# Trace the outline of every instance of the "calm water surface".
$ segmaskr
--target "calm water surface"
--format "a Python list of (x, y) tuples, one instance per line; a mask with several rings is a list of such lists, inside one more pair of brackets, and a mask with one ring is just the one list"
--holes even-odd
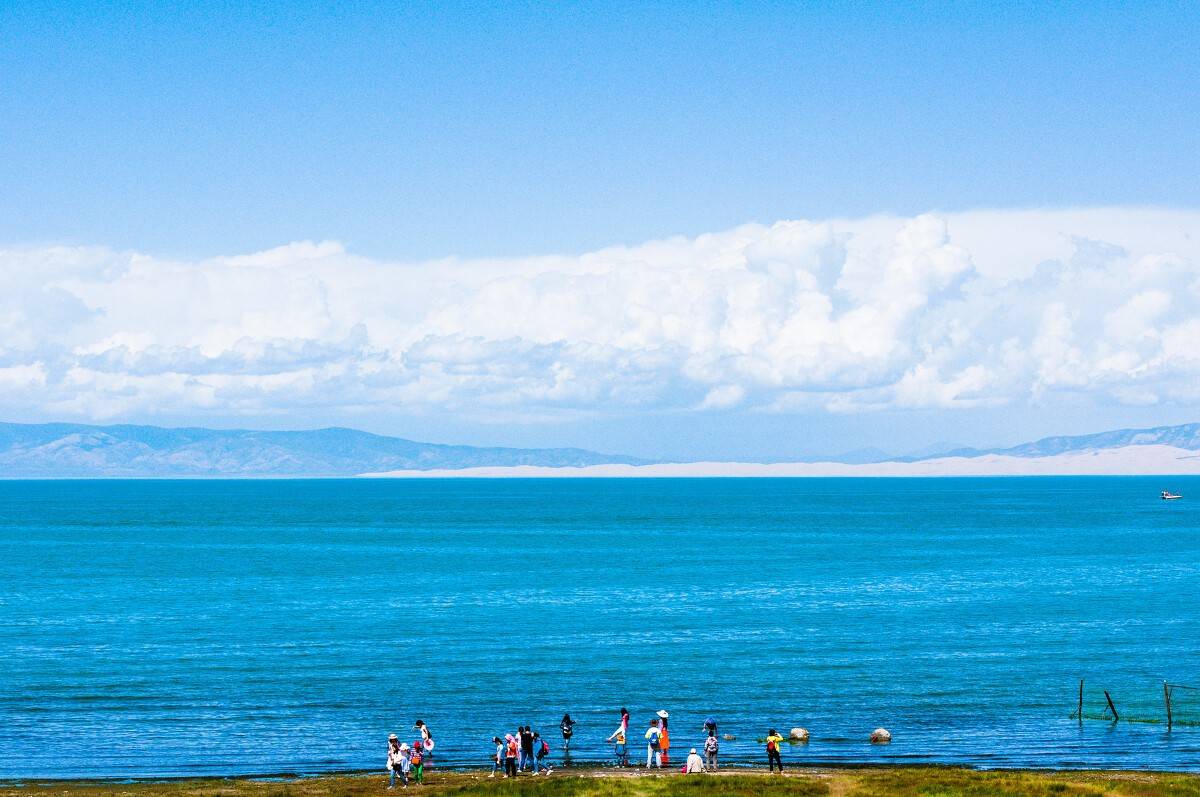
[[(491, 736), (527, 722), (552, 732), (564, 710), (576, 717), (575, 760), (602, 760), (623, 704), (640, 730), (655, 708), (669, 709), (676, 756), (701, 741), (701, 720), (711, 712), (737, 740), (721, 746), (725, 759), (758, 760), (766, 726), (810, 728), (812, 743), (784, 750), (787, 762), (927, 761), (987, 766), (1200, 768), (1200, 727), (1071, 720), (1079, 678), (1087, 679), (1086, 712), (1099, 714), (1107, 688), (1124, 716), (1162, 719), (1162, 680), (1200, 686), (1200, 478), (1135, 478), (146, 482), (0, 482), (0, 778), (183, 775), (382, 769), (387, 732), (407, 733), (417, 717), (431, 724), (443, 764), (486, 764)], [(1178, 694), (1177, 716), (1200, 723), (1199, 693)], [(894, 732), (892, 745), (872, 748), (864, 739), (879, 724)], [(1187, 494), (1182, 502), (1157, 500), (1164, 487)]]

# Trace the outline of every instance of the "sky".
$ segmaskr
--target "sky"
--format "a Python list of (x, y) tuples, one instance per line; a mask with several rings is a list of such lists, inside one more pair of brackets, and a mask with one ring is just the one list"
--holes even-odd
[(517, 445), (573, 445), (653, 457), (787, 459), (873, 447), (897, 454), (947, 442), (995, 446), (1049, 434), (1200, 420), (1200, 47), (1200, 5), (1186, 3), (992, 4), (424, 4), (13, 3), (0, 8), (0, 420), (293, 428), (341, 425), (435, 441)]

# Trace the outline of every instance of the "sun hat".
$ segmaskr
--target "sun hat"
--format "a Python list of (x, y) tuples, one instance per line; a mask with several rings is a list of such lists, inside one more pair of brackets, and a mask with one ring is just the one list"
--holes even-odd
[(389, 734), (388, 739), (391, 740), (397, 740), (398, 738), (396, 734), (392, 733), (393, 734)]
[(403, 752), (404, 751), (409, 749), (409, 745), (406, 743), (401, 743), (400, 748)]
[(693, 747), (690, 751), (691, 754), (695, 754), (697, 753), (697, 749)]
[(669, 713), (664, 710), (659, 710), (656, 715), (661, 718), (665, 719), (669, 718)]

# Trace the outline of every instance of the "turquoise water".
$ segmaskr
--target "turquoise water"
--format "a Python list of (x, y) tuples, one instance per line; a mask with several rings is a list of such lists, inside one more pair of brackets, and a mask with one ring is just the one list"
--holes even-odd
[[(1099, 714), (1108, 688), (1123, 716), (1162, 719), (1162, 680), (1200, 686), (1200, 479), (1159, 478), (142, 482), (6, 482), (0, 490), (0, 778), (174, 775), (382, 770), (387, 732), (406, 734), (418, 717), (432, 726), (441, 764), (486, 764), (491, 736), (527, 722), (552, 732), (565, 710), (577, 719), (574, 760), (606, 760), (619, 707), (628, 706), (638, 729), (658, 707), (670, 710), (675, 754), (699, 742), (705, 714), (719, 718), (726, 760), (759, 760), (765, 727), (807, 726), (813, 742), (784, 750), (786, 762), (931, 761), (986, 766), (1200, 767), (1200, 727), (1071, 720), (1080, 677), (1087, 679), (1086, 712)], [(1200, 722), (1199, 693), (1177, 693), (1177, 717)], [(894, 732), (892, 745), (872, 748), (865, 737), (880, 724)], [(1190, 497), (1170, 504), (1157, 499), (1165, 487)]]

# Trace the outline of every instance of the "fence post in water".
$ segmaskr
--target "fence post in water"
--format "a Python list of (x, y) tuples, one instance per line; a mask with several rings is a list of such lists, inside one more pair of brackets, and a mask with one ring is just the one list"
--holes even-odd
[(1081, 677), (1079, 684), (1078, 701), (1077, 716), (1080, 723), (1082, 723), (1083, 715), (1082, 716), (1083, 701), (1084, 681)]
[(1163, 686), (1164, 700), (1166, 709), (1168, 730), (1170, 730), (1172, 725), (1172, 717), (1171, 696), (1169, 684), (1164, 679)]
[(1113, 721), (1115, 722), (1119, 720), (1119, 716), (1108, 690), (1103, 690), (1107, 701), (1108, 707), (1111, 711), (1113, 715)]

